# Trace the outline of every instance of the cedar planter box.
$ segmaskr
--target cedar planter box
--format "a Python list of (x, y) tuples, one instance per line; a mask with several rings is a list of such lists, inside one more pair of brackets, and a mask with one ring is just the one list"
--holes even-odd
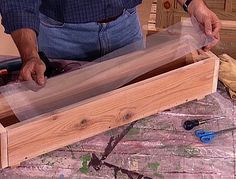
[[(125, 85), (117, 89), (86, 99), (62, 109), (58, 109), (50, 113), (48, 113), (20, 122), (13, 114), (5, 100), (1, 97), (0, 118), (1, 150), (1, 168), (18, 165), (21, 162), (48, 152), (79, 141), (109, 130), (132, 122), (192, 100), (199, 99), (207, 95), (215, 92), (217, 87), (219, 62), (218, 58), (211, 53), (205, 53), (203, 57), (195, 52), (179, 59), (167, 62), (160, 59), (158, 68), (139, 77)], [(127, 73), (132, 73), (132, 68), (127, 68)], [(46, 105), (46, 102), (39, 101), (39, 105)], [(151, 53), (147, 58), (154, 58)], [(139, 68), (137, 63), (136, 68)]]

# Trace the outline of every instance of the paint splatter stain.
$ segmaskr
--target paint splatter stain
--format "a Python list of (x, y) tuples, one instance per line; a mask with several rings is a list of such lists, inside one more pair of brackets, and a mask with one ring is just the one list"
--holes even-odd
[(160, 166), (160, 163), (156, 162), (157, 163), (148, 163), (148, 168), (152, 170), (153, 171), (157, 171)]
[(160, 163), (156, 162), (154, 163), (148, 163), (148, 168), (154, 172), (153, 175), (157, 177), (163, 179), (161, 178), (165, 178), (164, 177), (162, 174), (158, 173), (158, 170), (160, 166)]
[(62, 174), (60, 174), (59, 177), (59, 179), (65, 179), (65, 176)]
[(140, 133), (140, 129), (138, 128), (131, 128), (127, 134), (129, 136), (138, 135)]
[(187, 158), (196, 157), (200, 154), (200, 150), (196, 148), (194, 148), (190, 146), (178, 146), (177, 151), (176, 149), (176, 153), (177, 155), (187, 157)]
[(175, 169), (176, 171), (180, 171), (182, 168), (180, 162), (176, 167)]
[(176, 131), (176, 128), (171, 124), (164, 123), (160, 123), (159, 125), (158, 123), (157, 129), (160, 130), (167, 130)]
[(87, 154), (82, 156), (81, 155), (80, 159), (82, 163), (82, 166), (79, 170), (81, 173), (86, 174), (89, 172), (89, 163), (91, 160), (91, 155)]
[(154, 173), (154, 177), (155, 176), (161, 179), (164, 179), (164, 176), (162, 174), (158, 173)]
[(71, 145), (69, 145), (65, 147), (68, 149), (69, 152), (70, 150), (71, 154), (72, 159), (76, 159), (75, 155), (73, 151), (73, 149)]

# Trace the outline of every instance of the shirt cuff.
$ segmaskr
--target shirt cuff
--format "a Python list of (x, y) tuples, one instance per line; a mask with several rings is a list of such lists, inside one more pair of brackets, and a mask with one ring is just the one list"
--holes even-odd
[(28, 28), (33, 29), (38, 35), (39, 29), (39, 25), (40, 23), (39, 18), (37, 15), (29, 13), (21, 12), (23, 13), (10, 13), (2, 14), (2, 23), (5, 28), (5, 33), (9, 34), (16, 30), (24, 28)]

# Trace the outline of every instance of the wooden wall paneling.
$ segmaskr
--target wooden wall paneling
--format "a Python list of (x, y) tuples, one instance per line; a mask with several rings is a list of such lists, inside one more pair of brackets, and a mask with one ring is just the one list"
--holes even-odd
[(157, 3), (157, 16), (156, 21), (157, 19), (156, 26), (158, 27), (165, 28), (172, 24), (173, 22), (174, 3), (174, 0), (158, 0)]
[(225, 9), (223, 9), (227, 12), (232, 12), (233, 10), (233, 0), (225, 0)]
[[(178, 4), (177, 0), (174, 0), (174, 4), (173, 9), (167, 10), (163, 7), (163, 3), (166, 1), (162, 0), (164, 1), (158, 1), (159, 5), (157, 7), (157, 18), (156, 28), (165, 28), (168, 26), (178, 22), (181, 20), (181, 17), (186, 17), (189, 15), (188, 14), (184, 12), (182, 7)], [(236, 20), (236, 1), (234, 0), (205, 0), (206, 3), (210, 9), (216, 13), (220, 20)]]
[(232, 21), (225, 20), (221, 21), (222, 25), (222, 29), (220, 33), (221, 40), (220, 41), (218, 45), (213, 49), (214, 51), (217, 55), (222, 55), (220, 54), (226, 53), (231, 56), (235, 58), (236, 58), (236, 53), (235, 49), (236, 45), (236, 21)]
[(143, 0), (142, 4), (138, 6), (138, 13), (142, 29), (144, 36), (145, 38), (147, 34), (147, 27), (150, 16), (150, 13), (152, 5), (153, 0)]
[(227, 0), (204, 0), (204, 1), (210, 9), (215, 9), (224, 11), (225, 9), (225, 1)]
[(236, 1), (234, 0), (232, 0), (232, 12), (236, 12)]
[(235, 21), (236, 19), (236, 12), (228, 12), (220, 10), (214, 9), (211, 10), (214, 11), (216, 13), (220, 20), (230, 20)]

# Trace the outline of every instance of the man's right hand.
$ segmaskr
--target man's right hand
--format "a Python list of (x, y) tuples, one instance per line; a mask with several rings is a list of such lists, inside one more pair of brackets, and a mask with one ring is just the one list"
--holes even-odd
[(19, 80), (24, 81), (34, 80), (37, 84), (41, 85), (45, 85), (45, 80), (44, 73), (46, 69), (46, 67), (44, 63), (40, 58), (38, 53), (37, 40), (36, 33), (34, 30), (25, 28), (26, 29), (19, 29), (11, 33), (11, 35), (20, 53), (22, 60), (23, 65), (21, 71), (20, 70)]
[(45, 84), (45, 78), (44, 73), (46, 69), (46, 67), (43, 61), (39, 58), (32, 58), (23, 63), (23, 65), (21, 71), (20, 70), (19, 80), (24, 81), (34, 80), (36, 83), (42, 86)]

